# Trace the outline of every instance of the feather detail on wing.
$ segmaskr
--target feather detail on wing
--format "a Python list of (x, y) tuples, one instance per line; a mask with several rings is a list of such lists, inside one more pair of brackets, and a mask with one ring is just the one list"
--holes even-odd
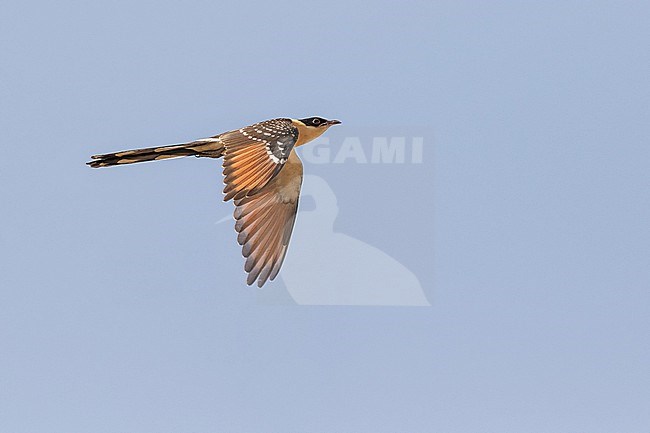
[(297, 140), (298, 134), (297, 130), (289, 119), (275, 119), (256, 124), (234, 131), (223, 134), (219, 138), (226, 148), (223, 163), (225, 201), (232, 199), (238, 199), (255, 194), (277, 175), (285, 164)]
[(248, 274), (247, 284), (252, 285), (256, 280), (259, 288), (268, 280), (272, 280), (277, 276), (285, 257), (296, 217), (302, 177), (302, 165), (294, 151), (288, 159), (287, 166), (272, 180), (256, 194), (247, 196), (240, 199), (235, 199), (235, 208), (234, 216), (236, 221), (235, 228), (238, 233), (238, 242), (242, 247), (242, 254), (246, 258), (245, 270)]

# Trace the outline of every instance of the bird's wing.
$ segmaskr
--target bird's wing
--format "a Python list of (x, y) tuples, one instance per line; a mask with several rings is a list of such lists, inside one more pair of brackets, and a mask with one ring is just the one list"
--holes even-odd
[(256, 194), (235, 200), (236, 207), (234, 215), (236, 221), (235, 228), (238, 233), (238, 241), (242, 248), (242, 254), (246, 258), (245, 270), (248, 274), (247, 282), (249, 286), (257, 280), (257, 284), (260, 288), (268, 279), (273, 280), (277, 275), (285, 257), (296, 217), (299, 197), (302, 180), (302, 164), (296, 153), (292, 152), (288, 158), (286, 166), (278, 175)]
[(225, 201), (232, 199), (240, 199), (246, 196), (255, 194), (277, 175), (286, 163), (291, 152), (298, 138), (298, 130), (292, 123), (290, 119), (275, 119), (262, 122), (237, 130), (225, 133), (219, 137), (225, 148), (225, 152), (223, 164)]

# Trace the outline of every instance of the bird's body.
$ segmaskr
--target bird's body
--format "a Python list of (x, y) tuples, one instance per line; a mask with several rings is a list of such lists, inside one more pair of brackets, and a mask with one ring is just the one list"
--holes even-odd
[(302, 119), (281, 118), (269, 120), (207, 138), (181, 144), (132, 150), (93, 156), (88, 164), (92, 167), (102, 167), (190, 156), (217, 158), (223, 157), (224, 189), (224, 201), (234, 200), (237, 238), (246, 259), (245, 270), (248, 274), (247, 283), (251, 284), (256, 281), (259, 287), (276, 277), (286, 254), (297, 211), (303, 170), (302, 164), (294, 148), (315, 139), (339, 121), (314, 117)]

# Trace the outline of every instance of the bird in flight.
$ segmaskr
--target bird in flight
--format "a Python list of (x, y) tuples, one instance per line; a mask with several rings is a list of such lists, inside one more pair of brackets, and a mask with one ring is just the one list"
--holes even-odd
[(323, 134), (328, 128), (341, 122), (337, 120), (328, 120), (317, 116), (301, 119), (280, 118), (268, 120), (206, 138), (180, 144), (131, 150), (92, 156), (88, 166), (95, 168), (189, 156), (213, 158), (223, 158), (224, 192), (224, 201), (233, 200), (235, 207), (234, 216), (238, 242), (242, 247), (242, 254), (246, 258), (244, 269), (248, 273), (247, 284), (251, 285), (256, 281), (259, 288), (268, 280), (272, 280), (277, 276), (285, 257), (296, 217), (304, 167), (294, 148), (309, 142)]

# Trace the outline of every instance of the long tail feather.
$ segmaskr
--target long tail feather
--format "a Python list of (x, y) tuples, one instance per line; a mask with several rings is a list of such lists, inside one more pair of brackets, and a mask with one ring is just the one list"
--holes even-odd
[(136, 163), (174, 158), (188, 156), (192, 156), (218, 158), (223, 155), (223, 146), (219, 140), (215, 137), (181, 144), (123, 151), (112, 153), (91, 156), (92, 161), (86, 163), (91, 167), (95, 168)]

